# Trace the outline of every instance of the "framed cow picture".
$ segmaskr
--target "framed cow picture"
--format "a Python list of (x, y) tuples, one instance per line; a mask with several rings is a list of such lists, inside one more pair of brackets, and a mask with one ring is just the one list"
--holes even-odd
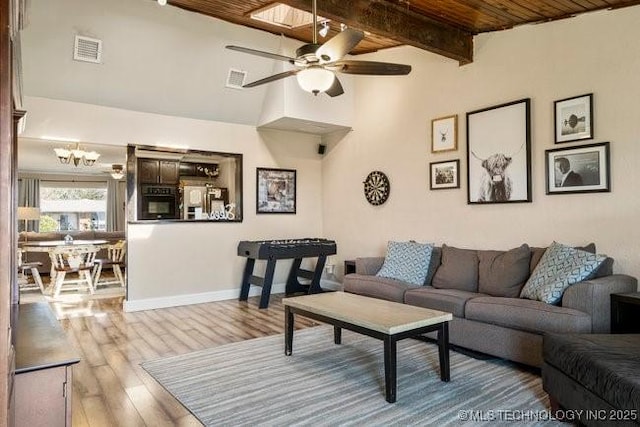
[(256, 170), (256, 187), (257, 191), (256, 196), (256, 214), (296, 214), (296, 170), (286, 169), (264, 168), (258, 167)]
[(530, 98), (511, 102), (467, 113), (466, 117), (467, 129), (467, 178), (468, 204), (509, 203), (531, 202), (531, 168), (530, 164), (531, 150), (530, 111)]

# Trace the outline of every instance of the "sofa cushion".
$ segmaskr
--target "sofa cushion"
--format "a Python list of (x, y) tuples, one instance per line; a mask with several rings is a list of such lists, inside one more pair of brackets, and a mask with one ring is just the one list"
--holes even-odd
[(400, 242), (388, 241), (387, 252), (383, 265), (375, 276), (399, 280), (415, 286), (422, 286), (427, 276), (429, 268), (432, 249), (432, 245), (413, 242)]
[(465, 307), (465, 318), (467, 319), (540, 334), (547, 332), (568, 333), (591, 333), (591, 319), (589, 315), (578, 310), (555, 306), (538, 301), (516, 298), (490, 297), (478, 297), (468, 301)]
[(555, 304), (560, 302), (565, 289), (571, 285), (587, 279), (591, 278), (606, 258), (605, 256), (593, 254), (554, 242), (545, 252), (534, 271), (522, 290), (521, 297), (545, 302), (551, 304)]
[(459, 318), (465, 318), (465, 305), (470, 299), (485, 295), (473, 292), (463, 291), (455, 289), (437, 289), (429, 286), (425, 286), (420, 288), (412, 288), (407, 290), (404, 295), (404, 302), (411, 305), (448, 312)]
[(343, 291), (361, 295), (378, 298), (401, 303), (404, 301), (404, 292), (412, 287), (408, 284), (396, 280), (369, 275), (355, 274), (344, 275), (343, 284)]
[(529, 269), (531, 252), (528, 245), (524, 244), (519, 247), (506, 251), (480, 250), (477, 252), (479, 261), (479, 266), (478, 270), (479, 276), (478, 288), (479, 292), (493, 296), (512, 297), (518, 297), (523, 286), (529, 276)]
[(432, 250), (429, 268), (427, 275), (425, 279), (424, 285), (431, 285), (434, 276), (441, 263), (442, 252), (442, 248), (435, 246), (432, 249)]
[(594, 334), (562, 335), (550, 334), (544, 336), (543, 345), (543, 356), (546, 363), (556, 368), (575, 381), (616, 408), (622, 408), (629, 412), (634, 411), (640, 414), (640, 345), (640, 334), (628, 334), (604, 335)]
[(476, 250), (464, 249), (457, 248), (443, 244), (442, 247), (442, 257), (441, 264), (433, 277), (432, 286), (436, 288), (449, 289), (456, 289), (471, 292), (477, 292), (478, 288), (478, 266), (479, 262)]

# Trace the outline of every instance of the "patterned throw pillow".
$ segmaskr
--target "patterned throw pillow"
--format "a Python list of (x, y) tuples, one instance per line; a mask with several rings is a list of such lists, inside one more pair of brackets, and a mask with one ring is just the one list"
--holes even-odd
[(415, 242), (400, 242), (388, 241), (387, 253), (382, 267), (375, 276), (394, 279), (418, 286), (422, 286), (428, 273), (433, 246), (428, 244), (422, 244)]
[(565, 290), (571, 285), (592, 277), (607, 256), (593, 254), (554, 242), (547, 249), (522, 290), (520, 297), (530, 299), (537, 300), (551, 304), (559, 303)]

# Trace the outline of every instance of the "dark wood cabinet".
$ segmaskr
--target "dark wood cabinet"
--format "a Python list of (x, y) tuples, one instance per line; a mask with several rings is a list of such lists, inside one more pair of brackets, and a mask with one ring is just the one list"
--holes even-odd
[(178, 184), (179, 180), (179, 161), (148, 159), (139, 159), (138, 168), (138, 181), (142, 184), (160, 184), (171, 185)]

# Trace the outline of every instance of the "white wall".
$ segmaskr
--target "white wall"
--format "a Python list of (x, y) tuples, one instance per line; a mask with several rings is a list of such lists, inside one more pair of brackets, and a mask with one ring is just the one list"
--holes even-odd
[[(412, 48), (399, 48), (368, 55), (367, 59), (407, 63), (414, 67), (408, 77), (390, 78), (363, 77), (356, 80), (354, 131), (337, 144), (332, 144), (323, 164), (323, 203), (324, 235), (337, 239), (342, 259), (383, 254), (387, 240), (413, 239), (470, 248), (508, 249), (524, 242), (537, 246), (546, 246), (554, 240), (575, 245), (596, 241), (598, 251), (609, 254), (617, 260), (613, 270), (640, 277), (640, 194), (637, 187), (640, 180), (639, 102), (640, 74), (640, 6), (591, 14), (565, 20), (477, 36), (475, 40), (475, 58), (472, 64), (460, 68), (456, 62)], [(465, 113), (526, 97), (532, 98), (532, 203), (484, 205), (467, 205)], [(545, 149), (581, 145), (577, 143), (553, 145), (553, 101), (592, 92), (595, 98), (595, 139), (583, 143), (611, 141), (611, 193), (545, 195)], [(431, 119), (451, 114), (459, 114), (459, 151), (433, 155), (430, 151)], [(461, 189), (429, 191), (429, 162), (461, 159)], [(392, 194), (386, 204), (375, 208), (364, 201), (362, 181), (371, 170), (381, 170), (390, 177)]]
[[(244, 218), (242, 223), (191, 223), (129, 224), (127, 232), (128, 248), (128, 290), (126, 307), (130, 309), (151, 308), (176, 304), (237, 297), (245, 260), (235, 254), (239, 240), (298, 238), (322, 235), (322, 219), (321, 158), (316, 152), (320, 137), (274, 131), (258, 133), (252, 126), (188, 119), (43, 98), (27, 97), (25, 105), (29, 115), (24, 137), (36, 138), (43, 135), (63, 135), (93, 143), (123, 145), (130, 143), (159, 146), (178, 146), (191, 149), (239, 153), (243, 154), (243, 190)], [(255, 215), (256, 170), (259, 166), (297, 169), (297, 215)], [(274, 283), (285, 282), (289, 262), (279, 262)], [(261, 274), (265, 265), (258, 265), (256, 272)]]
[[(278, 36), (262, 31), (253, 30), (167, 5), (163, 7), (150, 0), (29, 0), (29, 22), (22, 34), (24, 85), (25, 94), (29, 95), (116, 107), (132, 110), (235, 123), (256, 124), (267, 87), (260, 87), (249, 90), (238, 90), (225, 87), (229, 67), (248, 71), (247, 82), (268, 76), (275, 61), (226, 49), (225, 45), (234, 44), (277, 53), (282, 42)], [(96, 38), (103, 41), (103, 63), (99, 64), (74, 61), (72, 53), (75, 34)]]

